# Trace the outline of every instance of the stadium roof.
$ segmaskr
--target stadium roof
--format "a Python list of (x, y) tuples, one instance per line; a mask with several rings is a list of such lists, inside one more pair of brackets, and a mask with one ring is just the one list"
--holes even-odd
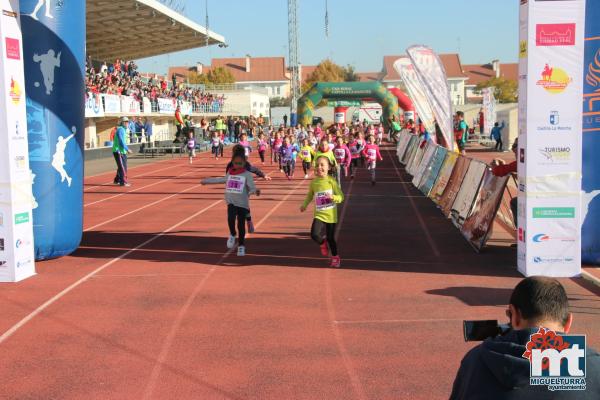
[(113, 60), (117, 58), (130, 60), (148, 57), (184, 50), (206, 46), (206, 39), (208, 35), (208, 45), (225, 44), (225, 38), (192, 21), (156, 0), (87, 0), (86, 22), (87, 28), (86, 52), (95, 60)]

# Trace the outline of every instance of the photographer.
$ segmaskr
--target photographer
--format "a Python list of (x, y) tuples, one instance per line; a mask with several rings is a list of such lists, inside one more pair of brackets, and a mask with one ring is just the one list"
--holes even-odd
[(512, 329), (505, 334), (488, 339), (468, 352), (462, 361), (454, 382), (451, 399), (600, 399), (600, 354), (587, 345), (586, 391), (550, 391), (545, 386), (530, 386), (530, 362), (523, 355), (531, 335), (541, 326), (559, 333), (569, 333), (573, 319), (569, 309), (567, 294), (562, 285), (556, 279), (543, 277), (530, 277), (522, 280), (514, 289), (506, 312)]

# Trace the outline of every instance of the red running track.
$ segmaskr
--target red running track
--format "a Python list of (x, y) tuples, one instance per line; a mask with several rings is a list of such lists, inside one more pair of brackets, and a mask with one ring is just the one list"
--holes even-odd
[[(74, 255), (38, 264), (38, 275), (20, 283), (0, 286), (0, 386), (3, 399), (289, 399), (446, 399), (462, 355), (473, 345), (462, 342), (462, 319), (504, 318), (504, 308), (510, 292), (521, 278), (515, 271), (515, 249), (493, 246), (476, 255), (456, 230), (410, 183), (405, 171), (392, 158), (394, 151), (386, 148), (375, 188), (369, 184), (367, 171), (361, 169), (354, 183), (344, 182), (345, 200), (338, 240), (344, 268), (332, 271), (308, 236), (312, 215), (298, 211), (309, 182), (298, 178), (289, 182), (269, 165), (264, 169), (275, 178), (270, 182), (258, 181), (263, 196), (250, 200), (257, 232), (247, 239), (247, 257), (241, 258), (226, 251), (226, 223), (222, 187), (198, 185), (202, 177), (222, 174), (225, 161), (215, 162), (204, 153), (191, 167), (183, 157), (140, 167), (131, 172), (134, 187), (124, 188), (109, 185), (112, 173), (86, 178), (84, 239), (81, 247)], [(574, 332), (587, 334), (591, 346), (600, 347), (598, 289), (582, 280), (564, 280), (575, 315)]]

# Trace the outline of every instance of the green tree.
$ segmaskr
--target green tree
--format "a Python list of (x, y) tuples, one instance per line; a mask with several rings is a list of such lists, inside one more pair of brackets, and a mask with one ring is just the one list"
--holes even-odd
[(343, 68), (344, 72), (344, 81), (349, 82), (353, 82), (358, 81), (360, 80), (358, 75), (356, 74), (354, 66), (350, 65), (347, 65), (347, 66)]
[(208, 73), (204, 74), (200, 74), (192, 72), (188, 78), (190, 83), (195, 84), (228, 84), (235, 83), (235, 79), (229, 70), (222, 67), (218, 67), (214, 69), (211, 69)]
[(310, 74), (302, 85), (302, 92), (304, 92), (310, 88), (314, 83), (319, 82), (341, 82), (345, 81), (346, 75), (346, 70), (342, 67), (336, 64), (330, 59), (327, 59), (320, 62), (317, 66), (315, 70)]
[(476, 86), (475, 91), (478, 93), (480, 93), (482, 89), (489, 87), (494, 87), (494, 93), (496, 100), (500, 103), (514, 103), (518, 101), (518, 82), (501, 77), (499, 78), (492, 78), (487, 81), (481, 83)]

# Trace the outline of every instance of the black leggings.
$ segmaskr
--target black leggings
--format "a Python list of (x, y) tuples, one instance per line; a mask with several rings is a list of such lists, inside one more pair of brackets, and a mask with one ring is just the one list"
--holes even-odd
[(327, 240), (329, 247), (332, 256), (338, 256), (337, 248), (337, 244), (335, 240), (336, 223), (327, 223), (322, 221), (315, 218), (313, 221), (311, 229), (311, 238), (320, 245), (322, 244)]
[(302, 164), (305, 175), (310, 171), (311, 166), (311, 162), (303, 161)]
[(352, 158), (350, 165), (349, 172), (350, 175), (353, 176), (355, 175), (355, 172), (358, 167), (358, 164), (360, 160), (359, 158)]
[(228, 204), (227, 212), (228, 220), (228, 225), (231, 236), (236, 236), (236, 217), (237, 219), (237, 227), (239, 234), (238, 239), (238, 243), (241, 247), (244, 243), (246, 232), (246, 217), (250, 210), (240, 207), (238, 207), (232, 204)]
[(292, 161), (290, 160), (288, 161), (282, 161), (282, 168), (286, 176), (291, 176), (293, 173)]
[(263, 162), (264, 164), (265, 158), (265, 150), (261, 151), (258, 152), (258, 153), (260, 157), (262, 163)]

